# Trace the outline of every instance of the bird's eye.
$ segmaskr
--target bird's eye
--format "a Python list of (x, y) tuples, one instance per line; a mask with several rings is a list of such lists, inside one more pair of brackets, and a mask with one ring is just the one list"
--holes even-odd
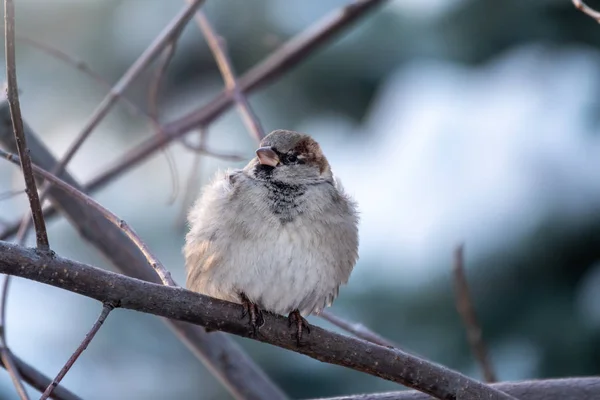
[(292, 153), (293, 154), (288, 154), (286, 158), (289, 163), (293, 163), (297, 161), (298, 159), (297, 155)]

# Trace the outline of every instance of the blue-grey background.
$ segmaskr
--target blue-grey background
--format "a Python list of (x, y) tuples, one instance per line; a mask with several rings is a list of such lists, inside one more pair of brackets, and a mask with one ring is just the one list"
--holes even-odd
[[(600, 83), (600, 25), (574, 9), (569, 0), (526, 2), (515, 0), (392, 0), (267, 88), (249, 97), (266, 130), (285, 128), (309, 132), (321, 143), (336, 173), (361, 206), (360, 262), (331, 311), (364, 323), (409, 350), (480, 379), (454, 306), (451, 274), (452, 248), (464, 241), (469, 280), (493, 363), (501, 380), (527, 379), (600, 374), (600, 134), (598, 122)], [(230, 396), (157, 318), (118, 309), (63, 382), (85, 399), (226, 399)], [(58, 48), (82, 60), (110, 82), (115, 82), (184, 4), (175, 0), (22, 0), (17, 2), (17, 33)], [(180, 221), (194, 155), (176, 143), (169, 151), (177, 166), (180, 191), (171, 205), (172, 183), (165, 155), (160, 152), (93, 196), (134, 227), (181, 283), (184, 279), (181, 249), (185, 228)], [(8, 341), (15, 353), (53, 377), (89, 329), (101, 307), (96, 301), (17, 278), (9, 296)], [(57, 156), (63, 154), (107, 89), (64, 63), (20, 41), (17, 48), (22, 107), (25, 118)], [(236, 71), (242, 74), (285, 41), (346, 1), (208, 0), (204, 10), (227, 43)], [(266, 345), (236, 338), (278, 384), (295, 399), (397, 389), (394, 384)], [(168, 122), (208, 102), (222, 87), (222, 80), (199, 29), (191, 22), (182, 36), (161, 93), (161, 118)], [(70, 165), (70, 172), (84, 183), (153, 132), (148, 122), (120, 105), (101, 124)], [(207, 144), (212, 148), (251, 157), (255, 146), (234, 109), (208, 128)], [(50, 244), (61, 255), (109, 268), (109, 264), (62, 219), (49, 222)], [(28, 208), (22, 195), (0, 201), (0, 221), (13, 222)], [(23, 188), (21, 173), (6, 162), (0, 165), (0, 192)], [(199, 162), (197, 184), (205, 184), (217, 169), (244, 165), (203, 157)], [(126, 95), (146, 108), (150, 71), (137, 80)], [(8, 374), (0, 371), (0, 398), (16, 399)], [(313, 317), (310, 322), (326, 326), (326, 322)]]

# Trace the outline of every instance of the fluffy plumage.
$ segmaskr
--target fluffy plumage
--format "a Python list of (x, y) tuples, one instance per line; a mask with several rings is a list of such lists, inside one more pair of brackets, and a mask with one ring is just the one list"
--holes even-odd
[(188, 289), (221, 299), (241, 303), (243, 294), (260, 309), (284, 315), (298, 310), (304, 316), (319, 312), (337, 297), (340, 284), (346, 283), (358, 257), (357, 211), (355, 205), (332, 174), (330, 167), (317, 142), (307, 135), (278, 129), (264, 138), (255, 158), (243, 169), (219, 173), (206, 188), (188, 215), (190, 228), (184, 249)]

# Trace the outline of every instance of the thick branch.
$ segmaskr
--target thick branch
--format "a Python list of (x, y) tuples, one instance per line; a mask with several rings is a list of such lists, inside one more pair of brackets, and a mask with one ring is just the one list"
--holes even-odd
[[(30, 249), (0, 241), (0, 272), (30, 279), (77, 293), (100, 301), (116, 304), (123, 308), (154, 314), (168, 318), (192, 323), (250, 338), (252, 332), (244, 320), (240, 319), (239, 305), (215, 299), (183, 289), (164, 286), (138, 280), (56, 256), (52, 258), (41, 255)], [(298, 347), (285, 317), (265, 313), (265, 324), (255, 339), (307, 355), (318, 360), (343, 366), (406, 385), (440, 399), (513, 399), (512, 397), (471, 379), (459, 373), (399, 351), (335, 333), (313, 326), (303, 345)]]
[(7, 96), (10, 107), (10, 111), (13, 129), (26, 187), (26, 191), (29, 201), (36, 233), (36, 237), (37, 245), (40, 250), (47, 251), (50, 249), (43, 213), (42, 212), (40, 199), (38, 195), (36, 184), (32, 170), (31, 163), (23, 130), (23, 125), (19, 100), (16, 71), (15, 50), (15, 13), (13, 0), (5, 0), (5, 48), (7, 83)]
[[(507, 393), (521, 400), (581, 400), (596, 399), (600, 398), (600, 378), (594, 377), (587, 378), (572, 378), (515, 382), (506, 382), (491, 384), (491, 386)], [(332, 398), (313, 399), (315, 400), (430, 400), (430, 397), (421, 393), (413, 391), (391, 392), (367, 394), (344, 396)]]
[[(183, 342), (223, 383), (237, 398), (250, 399), (286, 399), (281, 391), (242, 350), (238, 345), (225, 335), (218, 333), (208, 334), (200, 327), (178, 321), (164, 320)], [(49, 194), (52, 201), (59, 206), (61, 210), (84, 238), (90, 242), (113, 263), (118, 270), (127, 275), (150, 282), (160, 283), (159, 279), (152, 269), (143, 253), (128, 239), (124, 232), (103, 217), (101, 213), (55, 187), (51, 187)], [(35, 162), (50, 171), (57, 161), (25, 122), (25, 133), (30, 143), (31, 154)], [(0, 104), (0, 142), (10, 150), (14, 150), (14, 142), (6, 126), (6, 104)], [(65, 171), (60, 176), (74, 188), (80, 189), (79, 184)]]

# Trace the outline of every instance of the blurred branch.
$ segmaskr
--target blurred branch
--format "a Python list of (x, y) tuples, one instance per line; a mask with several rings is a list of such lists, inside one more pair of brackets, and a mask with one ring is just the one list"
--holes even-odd
[[(45, 389), (52, 381), (52, 380), (13, 354), (11, 353), (14, 364), (25, 381), (26, 382), (41, 393), (45, 390)], [(82, 399), (62, 386), (58, 386), (54, 391), (51, 397), (58, 400), (80, 400)], [(8, 367), (2, 362), (2, 367), (6, 369)]]
[[(28, 37), (17, 35), (16, 38), (17, 42), (22, 42), (43, 52), (48, 55), (53, 57), (65, 63), (82, 72), (108, 90), (112, 90), (112, 85), (105, 79), (93, 70), (88, 64), (81, 60), (75, 58), (62, 50)], [(122, 92), (118, 97), (118, 99), (122, 100), (132, 114), (137, 116), (142, 115), (146, 117), (150, 117), (149, 113), (146, 113), (124, 95)]]
[[(160, 88), (165, 74), (177, 48), (177, 36), (174, 36), (173, 39), (165, 49), (163, 57), (154, 75), (148, 91), (148, 106), (150, 119), (157, 135), (162, 135), (162, 130), (159, 115), (159, 98)], [(171, 176), (172, 190), (168, 203), (170, 204), (174, 202), (177, 196), (179, 189), (179, 182), (176, 165), (167, 147), (163, 147), (167, 159)]]
[[(183, 8), (159, 34), (158, 36), (130, 67), (117, 82), (96, 108), (82, 130), (68, 149), (64, 157), (60, 160), (52, 171), (52, 174), (59, 175), (63, 171), (79, 149), (97, 126), (104, 118), (122, 95), (124, 91), (138, 76), (174, 38), (182, 31), (182, 27), (189, 21), (198, 7), (202, 5), (205, 0), (193, 0), (191, 4)], [(46, 196), (50, 187), (46, 183), (41, 190), (40, 198), (43, 200)], [(26, 231), (30, 220), (26, 218), (22, 222), (22, 230)]]
[(256, 338), (246, 322), (239, 317), (240, 305), (212, 298), (180, 288), (175, 288), (142, 281), (107, 271), (57, 256), (53, 258), (46, 257), (30, 249), (0, 241), (0, 273), (12, 274), (67, 290), (104, 302), (111, 302), (123, 308), (149, 313), (247, 337), (300, 353), (324, 362), (339, 365), (399, 383), (441, 399), (514, 399), (513, 397), (454, 371), (403, 352), (338, 334), (313, 326), (305, 344), (298, 347), (285, 317), (268, 313), (264, 314), (265, 323)]
[(464, 268), (464, 246), (461, 244), (455, 249), (454, 256), (453, 270), (456, 296), (456, 306), (464, 324), (467, 334), (468, 341), (474, 356), (481, 368), (485, 382), (496, 382), (496, 376), (490, 360), (488, 354), (482, 335), (482, 330), (477, 318), (474, 306), (469, 291), (468, 284)]
[[(5, 0), (5, 50), (7, 82), (7, 96), (15, 139), (20, 160), (26, 187), (25, 189), (29, 202), (36, 233), (36, 240), (38, 249), (49, 252), (50, 248), (44, 218), (41, 207), (41, 202), (37, 190), (35, 179), (33, 175), (30, 158), (24, 133), (18, 91), (16, 71), (15, 52), (15, 12), (13, 0)], [(29, 222), (29, 215), (25, 216)]]
[[(217, 64), (223, 78), (227, 92), (232, 96), (238, 108), (243, 121), (251, 135), (259, 142), (264, 138), (265, 134), (258, 118), (254, 112), (239, 86), (236, 80), (232, 65), (228, 55), (222, 38), (217, 35), (206, 16), (202, 11), (198, 11), (194, 17), (200, 29), (205, 37)], [(189, 3), (190, 0), (185, 0)]]
[(82, 342), (71, 356), (55, 378), (48, 386), (40, 398), (40, 400), (45, 400), (49, 398), (54, 390), (68, 372), (75, 362), (91, 342), (111, 311), (115, 308), (111, 303), (104, 303), (101, 313)]
[[(61, 180), (54, 175), (34, 165), (35, 173), (60, 189), (72, 197), (86, 204), (100, 214), (123, 232), (132, 243), (142, 252), (148, 263), (154, 270), (164, 285), (171, 286), (177, 286), (172, 278), (170, 273), (150, 250), (143, 240), (137, 234), (123, 219), (121, 219), (87, 195), (69, 184)], [(19, 161), (17, 157), (0, 149), (0, 156), (5, 158), (14, 163)]]
[[(200, 184), (201, 180), (200, 173), (201, 152), (195, 151), (193, 155), (193, 160), (185, 187), (180, 209), (175, 223), (176, 227), (183, 228), (187, 221), (187, 214), (189, 209), (192, 205), (200, 189)], [(200, 147), (204, 146), (206, 131), (201, 130), (198, 133)]]
[(592, 18), (597, 22), (600, 23), (600, 12), (590, 7), (585, 3), (581, 0), (572, 0), (573, 3), (576, 8)]
[[(581, 400), (596, 399), (600, 398), (600, 378), (594, 377), (587, 378), (571, 378), (514, 382), (506, 382), (491, 384), (490, 386), (509, 394), (521, 400)], [(430, 400), (429, 396), (413, 391), (398, 391), (393, 392), (366, 394), (314, 399), (312, 400)]]
[(19, 371), (14, 362), (12, 354), (8, 347), (2, 346), (0, 349), (0, 358), (12, 381), (16, 389), (18, 395), (20, 399), (25, 400), (29, 400), (29, 397), (22, 382), (23, 379)]
[[(238, 82), (242, 91), (247, 93), (259, 88), (280, 76), (307, 58), (323, 44), (335, 35), (362, 17), (386, 0), (359, 0), (329, 15), (286, 43), (264, 60), (241, 77)], [(228, 109), (234, 101), (224, 92), (222, 92), (207, 105), (165, 126), (162, 131), (163, 135), (156, 135), (147, 140), (124, 156), (111, 167), (99, 175), (85, 186), (85, 191), (92, 191), (104, 186), (115, 178), (136, 165), (170, 142), (175, 140), (199, 126), (206, 126)], [(0, 240), (5, 240), (15, 234), (18, 228), (13, 225), (4, 230), (0, 235)], [(55, 207), (48, 207), (43, 214), (47, 217), (55, 215)]]
[(336, 326), (350, 333), (359, 338), (378, 345), (393, 348), (400, 348), (397, 345), (381, 336), (360, 323), (352, 323), (335, 315), (328, 311), (324, 310), (318, 315), (322, 318)]
[[(222, 153), (207, 149), (205, 145), (203, 140), (200, 140), (198, 144), (195, 144), (189, 141), (189, 137), (185, 136), (186, 137), (181, 137), (179, 142), (187, 149), (193, 152), (203, 155), (212, 155), (222, 160), (238, 162), (247, 160), (247, 158), (239, 154), (229, 153)], [(204, 135), (201, 130), (200, 137)]]
[[(200, 327), (178, 321), (164, 320), (187, 346), (232, 393), (234, 397), (246, 399), (286, 399), (285, 395), (265, 375), (240, 348), (237, 344), (223, 334), (217, 333), (208, 334)], [(140, 250), (127, 238), (122, 230), (104, 218), (102, 214), (53, 186), (49, 193), (53, 202), (57, 205), (83, 237), (96, 247), (120, 271), (135, 278), (156, 283), (161, 282)], [(25, 122), (25, 133), (29, 140), (31, 152), (34, 161), (45, 169), (50, 171), (57, 161)], [(14, 151), (14, 140), (11, 136), (5, 121), (7, 110), (6, 104), (0, 103), (0, 140), (6, 148)], [(75, 188), (79, 188), (78, 183), (64, 170), (61, 178)]]

